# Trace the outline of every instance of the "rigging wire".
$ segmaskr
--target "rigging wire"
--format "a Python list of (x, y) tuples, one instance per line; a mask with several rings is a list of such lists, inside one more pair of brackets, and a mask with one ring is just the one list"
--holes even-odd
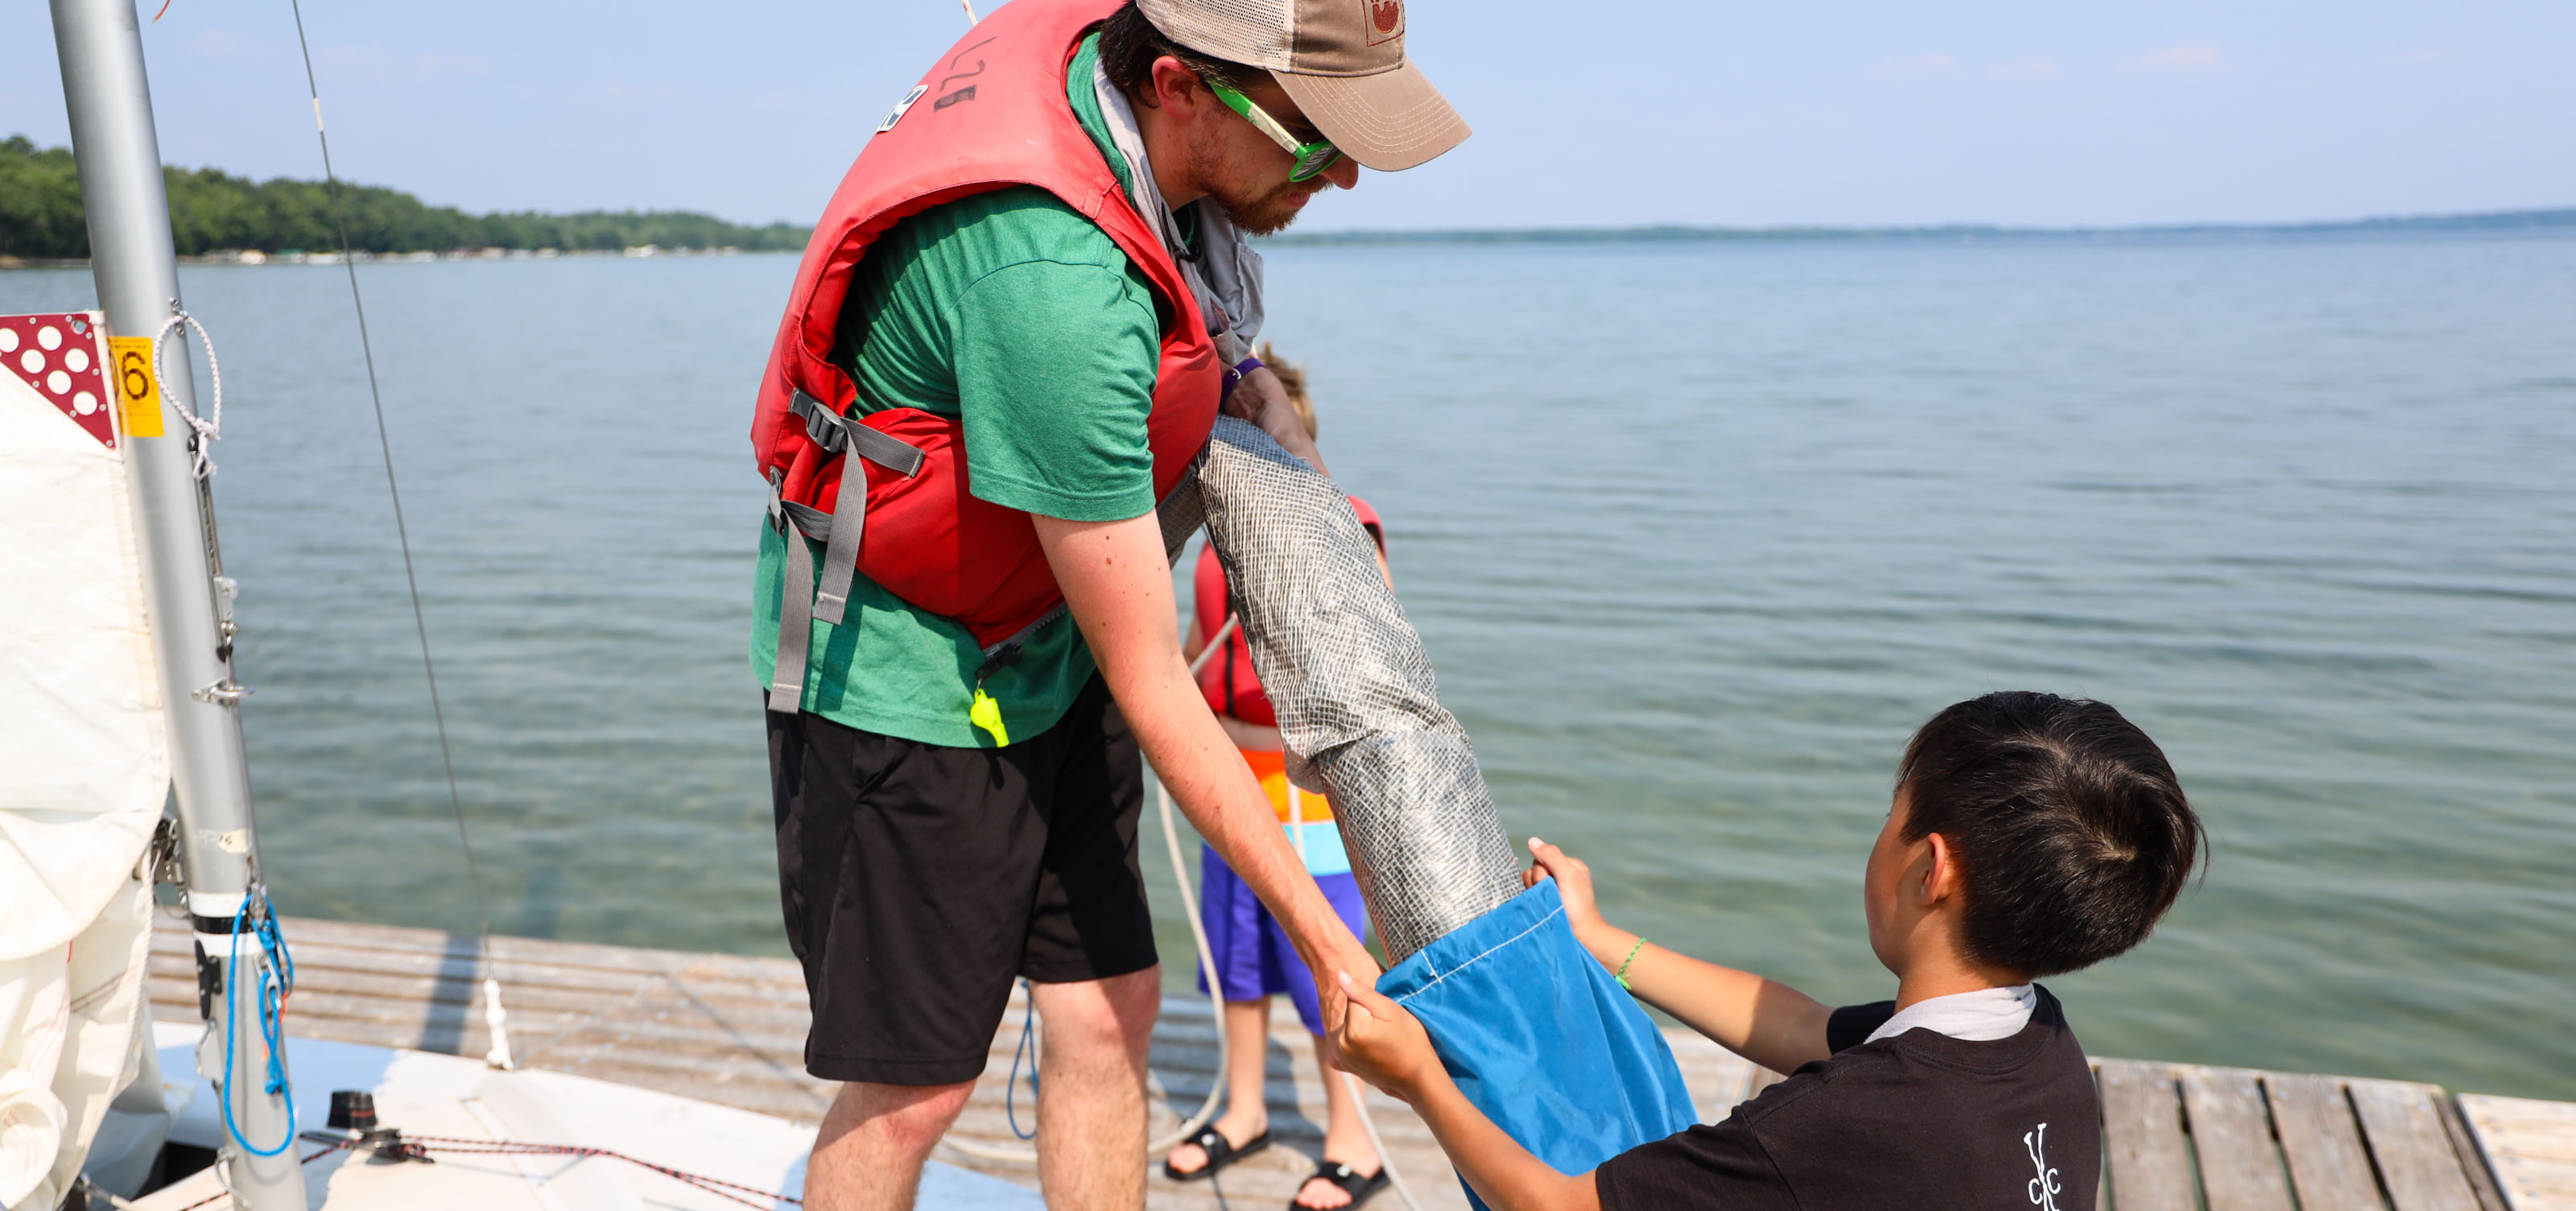
[(499, 1069), (512, 1068), (497, 980), (493, 975), (490, 927), (483, 882), (470, 839), (455, 773), (413, 556), (409, 543), (382, 400), (341, 192), (331, 160), (316, 79), (298, 0), (290, 0), (310, 94), (327, 188), (353, 301), (383, 462), (432, 711), (445, 780), (473, 891), (478, 922), (479, 954), (484, 986), (486, 1020), (492, 1042), (486, 1062)]

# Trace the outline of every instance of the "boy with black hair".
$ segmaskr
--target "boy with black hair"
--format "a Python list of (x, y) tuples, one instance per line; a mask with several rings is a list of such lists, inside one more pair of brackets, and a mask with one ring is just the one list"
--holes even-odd
[(2203, 830), (2158, 746), (2107, 704), (2015, 691), (1959, 702), (1914, 735), (1901, 761), (1890, 813), (1864, 868), (1864, 905), (1872, 951), (1899, 980), (1896, 1000), (1833, 1010), (1779, 983), (1658, 948), (1600, 918), (1586, 865), (1533, 838), (1530, 878), (1555, 877), (1575, 936), (1639, 996), (1753, 1062), (1792, 1075), (1715, 1123), (1621, 1152), (1590, 1172), (1568, 1176), (1539, 1161), (1469, 1103), (1443, 1069), (1419, 1023), (1397, 1004), (1341, 977), (1353, 1007), (1337, 1041), (1346, 1066), (1420, 1112), (1468, 1184), (1496, 1211), (1671, 1209), (2034, 1207), (2047, 1211), (2092, 1211), (2098, 1188), (2101, 1122), (2088, 1065), (2058, 1001), (2033, 979), (2080, 969), (2134, 948), (2175, 900), (2201, 852)]

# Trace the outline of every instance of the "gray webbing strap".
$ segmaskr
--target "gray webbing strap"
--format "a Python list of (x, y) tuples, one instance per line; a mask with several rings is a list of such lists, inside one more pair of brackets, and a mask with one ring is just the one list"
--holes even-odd
[(906, 443), (841, 415), (799, 389), (791, 394), (790, 411), (803, 419), (810, 439), (827, 450), (843, 452), (838, 511), (829, 530), (821, 579), (816, 591), (812, 615), (826, 623), (838, 626), (844, 617), (864, 529), (867, 485), (860, 460), (865, 459), (909, 477), (919, 472), (926, 458), (922, 452)]
[[(836, 514), (829, 514), (779, 498), (780, 477), (773, 475), (772, 516), (788, 542), (780, 611), (778, 644), (767, 704), (770, 710), (793, 714), (800, 709), (813, 621), (842, 624), (857, 564), (867, 504), (867, 487), (861, 458), (910, 477), (918, 474), (926, 461), (922, 450), (840, 415), (800, 390), (792, 392), (790, 410), (804, 421), (809, 438), (828, 451), (844, 452)], [(826, 543), (819, 584), (807, 538)]]
[(887, 434), (843, 416), (799, 390), (792, 392), (790, 410), (804, 421), (808, 438), (828, 452), (840, 452), (854, 447), (862, 458), (909, 477), (918, 475), (926, 458), (921, 450)]
[(811, 607), (814, 616), (837, 627), (842, 621), (853, 581), (865, 520), (868, 490), (861, 457), (844, 454), (839, 493), (826, 547), (822, 573)]
[(786, 567), (782, 582), (777, 644), (772, 681), (768, 693), (768, 710), (791, 714), (801, 710), (814, 604), (805, 587), (813, 582), (814, 571), (811, 552), (798, 526), (783, 511), (781, 528), (786, 544)]
[(833, 515), (784, 499), (776, 501), (771, 515), (774, 527), (781, 513), (808, 537), (819, 542), (828, 542)]
[(845, 421), (844, 432), (861, 457), (909, 477), (917, 475), (925, 462), (925, 454), (916, 447), (866, 425)]

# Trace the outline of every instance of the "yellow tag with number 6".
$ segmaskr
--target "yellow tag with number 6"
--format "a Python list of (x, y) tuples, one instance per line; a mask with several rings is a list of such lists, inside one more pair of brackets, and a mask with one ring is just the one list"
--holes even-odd
[(108, 340), (112, 364), (109, 369), (121, 402), (121, 427), (127, 437), (162, 437), (164, 432), (161, 402), (153, 370), (155, 338), (110, 336)]

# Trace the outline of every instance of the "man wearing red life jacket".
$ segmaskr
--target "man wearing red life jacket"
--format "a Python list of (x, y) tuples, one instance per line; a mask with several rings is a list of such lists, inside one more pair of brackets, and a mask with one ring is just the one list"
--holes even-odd
[(1203, 701), (1182, 659), (1158, 503), (1180, 480), (1222, 405), (1320, 464), (1272, 375), (1248, 354), (1261, 320), (1260, 263), (1244, 237), (1281, 229), (1326, 184), (1354, 187), (1359, 165), (1393, 171), (1426, 161), (1465, 138), (1466, 127), (1404, 58), (1402, 0), (1019, 0), (993, 13), (941, 58), (877, 129), (816, 227), (761, 387), (752, 441), (776, 496), (755, 582), (753, 668), (766, 684), (783, 906), (813, 1008), (808, 1070), (843, 1085), (820, 1130), (804, 1197), (817, 1210), (909, 1207), (925, 1156), (965, 1104), (1016, 976), (1028, 978), (1046, 1029), (1038, 1119), (1039, 1175), (1051, 1207), (1135, 1208), (1143, 1202), (1145, 1054), (1160, 984), (1136, 851), (1143, 751), (1193, 823), (1283, 924), (1305, 964), (1370, 979), (1377, 969), (1292, 852), (1264, 793)]

